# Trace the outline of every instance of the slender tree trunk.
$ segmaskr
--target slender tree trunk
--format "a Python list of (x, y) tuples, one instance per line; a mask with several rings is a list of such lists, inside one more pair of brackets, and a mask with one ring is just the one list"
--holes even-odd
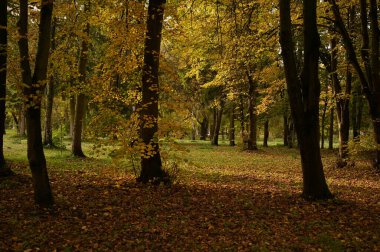
[(230, 117), (229, 134), (229, 145), (231, 146), (235, 146), (235, 108), (233, 105)]
[(243, 146), (245, 143), (244, 144), (245, 134), (245, 121), (244, 108), (244, 104), (243, 95), (241, 94), (239, 95), (240, 107), (239, 105), (240, 111), (240, 125), (241, 131), (240, 131), (242, 142), (243, 140)]
[(213, 111), (213, 120), (211, 124), (210, 125), (210, 136), (211, 142), (213, 141), (215, 132), (215, 128), (217, 120), (217, 110), (214, 106)]
[(218, 146), (219, 144), (218, 142), (220, 129), (221, 125), (222, 117), (224, 106), (224, 102), (221, 97), (221, 102), (220, 107), (221, 108), (217, 109), (216, 119), (214, 132), (213, 139), (211, 143), (213, 145)]
[(334, 108), (332, 108), (330, 109), (330, 113), (329, 130), (329, 144), (328, 149), (332, 150), (333, 148), (334, 132)]
[(41, 130), (41, 95), (43, 86), (37, 85), (46, 80), (48, 61), (50, 46), (50, 39), (51, 25), (53, 6), (53, 2), (48, 0), (42, 0), (41, 4), (39, 33), (37, 51), (33, 77), (31, 71), (29, 59), (28, 30), (28, 0), (20, 0), (20, 13), (18, 25), (20, 38), (18, 42), (20, 53), (20, 64), (22, 71), (22, 79), (24, 84), (23, 93), (25, 98), (27, 130), (27, 154), (32, 175), (35, 200), (36, 204), (47, 207), (53, 205), (53, 198), (51, 190), (46, 166), (46, 162), (43, 148)]
[(158, 112), (159, 90), (159, 81), (158, 77), (159, 73), (159, 64), (161, 40), (162, 26), (164, 11), (165, 0), (150, 0), (148, 7), (147, 26), (144, 51), (144, 60), (142, 78), (142, 96), (140, 117), (141, 123), (141, 137), (145, 145), (151, 147), (149, 152), (148, 147), (141, 160), (141, 172), (138, 181), (145, 183), (151, 181), (154, 183), (159, 183), (167, 178), (167, 174), (163, 171), (158, 142)]
[(25, 137), (27, 135), (26, 132), (26, 111), (24, 110), (24, 106), (22, 106), (20, 112), (19, 126), (19, 130), (18, 135), (21, 137)]
[(6, 164), (4, 156), (3, 147), (4, 135), (5, 131), (6, 107), (6, 90), (7, 68), (7, 9), (7, 0), (2, 0), (4, 1), (0, 1), (0, 177), (5, 176), (11, 175), (13, 173), (10, 169)]
[(269, 130), (269, 120), (267, 119), (264, 123), (264, 136), (263, 145), (264, 147), (268, 147)]
[(196, 139), (196, 123), (193, 119), (192, 123), (191, 138), (191, 140), (195, 141)]
[(250, 150), (257, 150), (257, 116), (255, 112), (255, 101), (256, 103), (255, 94), (256, 90), (255, 83), (251, 75), (248, 72), (248, 76), (249, 92), (248, 91), (249, 99), (249, 108), (248, 106), (249, 112), (249, 136), (247, 145), (247, 149)]
[(204, 140), (205, 141), (207, 137), (208, 125), (208, 121), (207, 117), (204, 117), (202, 121), (201, 120), (200, 129), (200, 140)]
[(359, 141), (360, 139), (361, 120), (362, 116), (363, 106), (363, 101), (362, 94), (359, 86), (354, 89), (356, 90), (353, 95), (352, 106), (352, 114), (353, 134), (353, 138), (355, 141)]
[(322, 112), (321, 123), (321, 149), (324, 149), (325, 137), (325, 127), (326, 115), (328, 100), (327, 96), (324, 100), (324, 104)]
[(332, 196), (326, 183), (320, 152), (319, 141), (320, 136), (319, 131), (319, 103), (320, 85), (318, 77), (319, 51), (319, 46), (320, 42), (317, 27), (316, 9), (317, 5), (317, 0), (303, 1), (303, 13), (304, 27), (303, 31), (304, 43), (304, 60), (300, 80), (298, 77), (291, 27), (290, 0), (280, 0), (280, 41), (284, 63), (286, 80), (288, 88), (288, 92), (292, 113), (292, 117), (295, 123), (297, 135), (300, 151), (303, 176), (303, 197), (310, 200), (331, 198)]
[(349, 137), (349, 105), (351, 90), (351, 80), (352, 76), (348, 66), (347, 68), (346, 79), (346, 88), (344, 93), (342, 95), (342, 88), (339, 81), (337, 71), (337, 52), (336, 50), (337, 42), (334, 37), (331, 41), (331, 71), (332, 79), (334, 94), (336, 97), (336, 107), (338, 123), (339, 135), (339, 157), (337, 163), (337, 167), (343, 167), (347, 165), (346, 160), (348, 156), (348, 152), (347, 148)]
[[(83, 92), (79, 92), (76, 97), (75, 104), (75, 112), (73, 129), (72, 148), (72, 155), (78, 157), (84, 158), (85, 156), (82, 149), (82, 139), (83, 125), (83, 121), (85, 117), (85, 109), (87, 100), (85, 95)], [(79, 64), (79, 69), (80, 78), (79, 76), (80, 85), (83, 85), (86, 80), (86, 71), (88, 60), (88, 51), (89, 47), (88, 43), (89, 43), (88, 38), (90, 34), (90, 26), (88, 22), (84, 31), (87, 37), (82, 40), (82, 47)], [(89, 12), (89, 3), (87, 3), (85, 7), (85, 12)]]
[(74, 136), (74, 129), (75, 111), (76, 103), (75, 99), (75, 95), (71, 95), (69, 99), (69, 107), (70, 115), (69, 113), (70, 127), (70, 137), (73, 138)]
[[(54, 73), (51, 73), (51, 75), (48, 83), (46, 87), (46, 97), (47, 95), (46, 104), (45, 124), (44, 131), (44, 138), (43, 142), (45, 146), (54, 146), (53, 142), (52, 131), (52, 116), (54, 97)], [(54, 18), (52, 26), (51, 52), (55, 50), (55, 35), (56, 23), (56, 19)]]

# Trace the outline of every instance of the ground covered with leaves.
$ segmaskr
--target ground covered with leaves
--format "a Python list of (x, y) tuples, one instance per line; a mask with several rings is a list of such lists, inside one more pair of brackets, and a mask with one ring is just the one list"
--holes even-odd
[(356, 160), (356, 166), (343, 169), (334, 168), (334, 153), (325, 151), (323, 157), (328, 183), (336, 199), (328, 201), (308, 202), (300, 197), (302, 186), (301, 182), (300, 159), (297, 151), (281, 147), (263, 148), (255, 152), (244, 152), (238, 147), (221, 146), (214, 147), (198, 142), (180, 144), (190, 150), (179, 155), (179, 170), (174, 185), (153, 187), (137, 184), (130, 170), (108, 161), (91, 158), (86, 160), (70, 158), (67, 153), (56, 150), (47, 151), (49, 171), (56, 204), (52, 210), (40, 209), (34, 206), (30, 173), (25, 160), (14, 156), (16, 145), (11, 146), (7, 157), (16, 175), (0, 180), (0, 251), (182, 251), (309, 251), (313, 250), (334, 251), (380, 251), (380, 177), (365, 160)]

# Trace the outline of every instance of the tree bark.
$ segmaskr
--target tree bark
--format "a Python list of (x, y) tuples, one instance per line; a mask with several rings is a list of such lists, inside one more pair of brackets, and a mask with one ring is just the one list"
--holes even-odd
[[(54, 99), (54, 73), (51, 73), (51, 77), (50, 75), (49, 81), (46, 87), (46, 98), (47, 96), (46, 103), (45, 125), (44, 130), (44, 138), (43, 142), (45, 146), (53, 147), (54, 146), (53, 142), (52, 131), (52, 115)], [(52, 26), (51, 52), (55, 50), (55, 34), (56, 24), (56, 20), (55, 17)]]
[(248, 99), (249, 103), (248, 109), (249, 115), (249, 135), (247, 145), (247, 149), (250, 150), (257, 150), (257, 116), (255, 112), (256, 92), (256, 86), (254, 81), (252, 77), (249, 73), (247, 73), (249, 89), (248, 93), (249, 97)]
[(337, 43), (336, 39), (333, 38), (331, 42), (331, 51), (332, 49), (331, 58), (331, 72), (334, 94), (336, 97), (336, 107), (338, 123), (339, 135), (339, 157), (337, 162), (337, 166), (341, 168), (347, 165), (346, 160), (348, 156), (348, 152), (347, 148), (349, 137), (349, 106), (351, 91), (351, 82), (352, 76), (348, 66), (346, 73), (346, 86), (345, 91), (343, 94), (337, 72)]
[(322, 109), (321, 126), (321, 149), (324, 149), (325, 137), (325, 127), (326, 115), (328, 100), (327, 96), (324, 101), (323, 110)]
[(70, 115), (69, 113), (70, 127), (70, 137), (73, 138), (74, 136), (74, 129), (75, 111), (76, 103), (75, 99), (75, 95), (70, 95), (69, 100), (69, 109)]
[(224, 107), (224, 103), (223, 98), (221, 98), (220, 107), (221, 108), (217, 109), (216, 117), (215, 126), (213, 137), (211, 144), (217, 146), (219, 145), (218, 141), (219, 137), (219, 135), (221, 124), (223, 111)]
[(239, 105), (240, 111), (240, 124), (241, 132), (240, 130), (241, 138), (244, 146), (245, 132), (245, 122), (244, 107), (244, 103), (243, 96), (241, 93), (239, 96), (240, 107)]
[(23, 104), (20, 108), (19, 114), (19, 118), (18, 123), (19, 121), (18, 130), (18, 136), (23, 137), (27, 136), (26, 135), (26, 117), (25, 110), (27, 109), (23, 108), (26, 106), (24, 105)]
[(287, 115), (284, 115), (283, 118), (283, 144), (284, 146), (288, 146), (289, 145), (288, 142), (289, 128), (288, 123), (288, 119)]
[(236, 145), (235, 142), (235, 107), (233, 106), (231, 110), (230, 118), (229, 133), (229, 144), (230, 146), (234, 146)]
[(3, 146), (5, 129), (6, 109), (6, 91), (7, 69), (7, 41), (8, 43), (7, 34), (8, 36), (7, 27), (7, 6), (8, 0), (3, 0), (5, 1), (0, 1), (0, 177), (12, 175), (12, 172), (6, 164), (4, 156)]
[(214, 107), (213, 110), (213, 117), (212, 117), (213, 119), (212, 123), (210, 125), (210, 138), (211, 142), (212, 142), (214, 138), (215, 128), (217, 120), (217, 108)]
[(354, 141), (360, 141), (360, 135), (361, 123), (363, 107), (363, 100), (361, 90), (359, 86), (356, 86), (354, 89), (352, 103), (352, 119), (353, 133), (353, 137)]
[(50, 46), (50, 39), (51, 25), (53, 6), (53, 1), (47, 0), (42, 0), (41, 5), (39, 31), (37, 51), (34, 67), (34, 73), (32, 76), (29, 59), (28, 30), (28, 0), (20, 0), (20, 13), (18, 25), (20, 38), (18, 42), (20, 53), (20, 64), (22, 71), (22, 80), (25, 86), (23, 89), (23, 94), (25, 98), (27, 130), (27, 141), (28, 143), (27, 154), (32, 175), (35, 200), (36, 204), (41, 206), (48, 207), (54, 203), (47, 171), (46, 162), (43, 148), (41, 130), (41, 96), (46, 78)]
[(147, 149), (141, 159), (141, 172), (138, 181), (145, 183), (151, 182), (155, 183), (159, 183), (168, 179), (167, 174), (163, 171), (158, 142), (158, 113), (159, 91), (159, 64), (161, 40), (162, 28), (163, 23), (164, 7), (166, 0), (150, 0), (148, 7), (147, 27), (145, 40), (144, 53), (144, 58), (142, 78), (142, 96), (140, 116), (141, 124), (141, 137), (145, 146), (151, 146), (151, 152)]
[(291, 27), (290, 0), (280, 0), (280, 41), (284, 63), (286, 80), (288, 88), (288, 93), (291, 107), (292, 115), (295, 125), (300, 150), (303, 175), (303, 197), (311, 200), (332, 198), (326, 182), (321, 159), (319, 143), (319, 103), (320, 85), (318, 77), (319, 46), (320, 42), (317, 28), (316, 11), (317, 0), (303, 1), (303, 13), (304, 27), (303, 31), (304, 43), (304, 61), (300, 80), (298, 76)]
[(330, 114), (329, 131), (329, 144), (328, 149), (332, 150), (333, 148), (334, 132), (334, 115), (335, 111), (334, 108), (331, 108), (330, 110)]
[[(76, 96), (75, 105), (75, 111), (73, 128), (72, 147), (72, 155), (78, 157), (84, 158), (86, 157), (82, 149), (82, 139), (83, 125), (83, 121), (85, 117), (85, 111), (87, 99), (84, 93), (80, 91)], [(80, 85), (84, 85), (87, 78), (86, 76), (88, 59), (89, 42), (90, 30), (90, 26), (87, 22), (84, 32), (87, 37), (82, 39), (81, 51), (78, 69), (79, 73), (79, 81)], [(89, 12), (89, 2), (85, 6), (85, 12)]]
[(264, 123), (264, 134), (263, 145), (264, 147), (268, 147), (269, 130), (269, 120), (267, 119)]
[(207, 117), (204, 117), (200, 124), (200, 140), (204, 140), (204, 142), (207, 138), (208, 128), (208, 121)]

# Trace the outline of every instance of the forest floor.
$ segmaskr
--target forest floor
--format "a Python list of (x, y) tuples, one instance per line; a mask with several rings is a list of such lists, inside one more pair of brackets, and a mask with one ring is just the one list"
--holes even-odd
[(27, 166), (25, 141), (7, 136), (5, 147), (6, 158), (17, 175), (0, 179), (0, 251), (199, 251), (380, 251), (380, 174), (376, 173), (365, 160), (356, 160), (356, 166), (343, 169), (334, 169), (335, 153), (331, 151), (323, 151), (323, 159), (328, 183), (336, 198), (328, 201), (310, 202), (303, 200), (300, 195), (302, 189), (300, 159), (297, 150), (276, 146), (252, 152), (243, 151), (238, 147), (221, 146), (212, 148), (208, 142), (182, 142), (176, 152), (178, 166), (177, 177), (172, 186), (149, 187), (137, 184), (130, 169), (108, 160), (96, 158), (78, 159), (70, 157), (68, 151), (46, 150), (49, 172), (56, 203), (52, 210), (40, 209), (34, 206), (30, 172)]

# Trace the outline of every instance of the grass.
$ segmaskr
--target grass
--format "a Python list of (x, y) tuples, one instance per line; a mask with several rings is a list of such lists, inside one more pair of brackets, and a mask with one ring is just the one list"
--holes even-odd
[[(157, 187), (143, 186), (135, 183), (134, 176), (129, 167), (113, 161), (106, 155), (93, 155), (84, 160), (71, 157), (69, 150), (69, 142), (65, 140), (66, 150), (45, 149), (56, 205), (51, 211), (34, 207), (30, 175), (27, 165), (25, 140), (7, 134), (5, 140), (5, 157), (18, 175), (0, 180), (0, 234), (0, 251), (22, 251), (26, 250), (59, 251), (147, 251), (311, 251), (315, 250), (330, 251), (380, 251), (380, 192), (379, 175), (372, 170), (368, 162), (358, 161), (354, 168), (334, 169), (335, 153), (327, 150), (322, 151), (325, 170), (329, 187), (336, 196), (334, 200), (318, 202), (308, 202), (299, 197), (302, 189), (302, 179), (298, 150), (281, 147), (275, 142), (268, 148), (262, 148), (254, 152), (242, 151), (240, 147), (229, 147), (225, 141), (220, 147), (211, 146), (209, 142), (181, 140), (169, 148), (171, 158), (163, 164), (176, 163), (179, 168), (175, 184), (170, 187), (161, 186)], [(92, 143), (83, 143), (85, 154), (91, 153)]]

